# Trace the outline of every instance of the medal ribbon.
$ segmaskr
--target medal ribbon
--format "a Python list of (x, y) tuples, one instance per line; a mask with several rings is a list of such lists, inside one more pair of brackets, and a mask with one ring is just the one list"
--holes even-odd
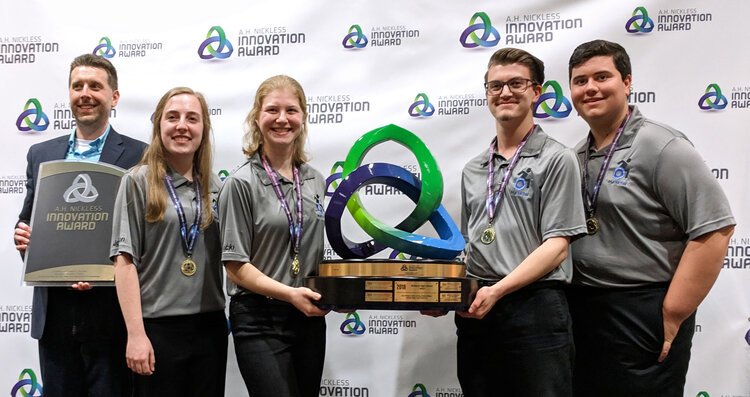
[(512, 172), (520, 158), (521, 151), (527, 142), (535, 127), (534, 124), (518, 145), (512, 157), (504, 175), (499, 188), (497, 192), (493, 192), (492, 187), (495, 175), (494, 164), (494, 155), (496, 152), (497, 136), (493, 139), (490, 145), (488, 153), (488, 159), (489, 167), (487, 181), (487, 187), (486, 210), (489, 220), (489, 224), (492, 225), (495, 217), (496, 209), (501, 206), (504, 196), (505, 190), (512, 174)]
[(597, 201), (601, 185), (612, 158), (613, 153), (616, 149), (619, 139), (630, 116), (630, 111), (629, 109), (627, 115), (618, 128), (614, 139), (606, 153), (603, 163), (599, 171), (592, 193), (590, 194), (588, 190), (588, 184), (590, 179), (588, 166), (590, 159), (590, 150), (592, 138), (591, 132), (587, 137), (586, 148), (583, 165), (582, 192), (584, 199), (586, 213), (588, 218), (592, 218), (596, 212)]
[(272, 183), (276, 195), (279, 200), (288, 220), (290, 236), (292, 240), (295, 257), (299, 252), (300, 244), (303, 226), (303, 205), (300, 180), (298, 167), (293, 167), (293, 188), (296, 195), (296, 224), (294, 221), (288, 203), (284, 196), (279, 183), (277, 174), (270, 165), (266, 157), (261, 154), (261, 161), (266, 172)]
[(200, 184), (197, 178), (194, 180), (195, 191), (197, 206), (196, 204), (195, 219), (188, 232), (186, 219), (183, 207), (176, 193), (173, 181), (170, 175), (165, 175), (164, 180), (171, 199), (176, 210), (180, 224), (180, 232), (183, 249), (188, 257), (192, 256), (195, 243), (200, 232), (200, 222), (202, 214), (202, 201), (200, 188)]

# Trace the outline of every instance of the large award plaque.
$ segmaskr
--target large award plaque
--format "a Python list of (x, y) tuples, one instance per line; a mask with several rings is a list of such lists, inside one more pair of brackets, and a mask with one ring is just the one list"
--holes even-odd
[[(307, 286), (321, 293), (320, 307), (331, 309), (432, 310), (467, 310), (477, 289), (477, 280), (465, 277), (465, 264), (454, 259), (463, 251), (465, 242), (458, 228), (441, 203), (443, 188), (442, 175), (434, 158), (421, 140), (411, 132), (395, 125), (388, 125), (368, 132), (356, 141), (344, 162), (337, 163), (333, 168), (341, 167), (341, 172), (334, 172), (327, 180), (328, 186), (335, 186), (335, 191), (326, 193), (330, 198), (325, 214), (326, 235), (332, 248), (343, 260), (325, 261), (319, 266), (318, 275), (307, 279)], [(384, 184), (398, 190), (417, 205), (404, 220), (394, 227), (389, 226), (373, 217), (364, 207), (357, 191), (368, 184)], [(362, 159), (371, 148), (386, 141), (399, 143), (411, 151), (419, 163), (421, 179), (402, 167), (387, 163), (362, 164)], [(342, 234), (341, 217), (345, 208), (349, 210), (354, 220), (373, 239), (360, 243), (351, 242)], [(437, 238), (413, 233), (428, 221), (438, 234)], [(393, 249), (390, 259), (366, 259), (387, 248)], [(399, 261), (394, 253), (409, 254), (412, 259)]]
[(32, 235), (25, 256), (24, 282), (28, 285), (38, 285), (57, 286), (82, 281), (98, 285), (112, 285), (114, 280), (114, 269), (109, 257), (114, 203), (121, 178), (126, 171), (110, 164), (62, 160), (42, 163), (39, 168), (31, 221)]

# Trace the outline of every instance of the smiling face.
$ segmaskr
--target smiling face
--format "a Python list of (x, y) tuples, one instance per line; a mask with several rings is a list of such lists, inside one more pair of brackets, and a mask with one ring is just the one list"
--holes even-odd
[(303, 112), (298, 99), (294, 92), (288, 88), (279, 88), (268, 93), (263, 100), (261, 107), (256, 120), (257, 126), (263, 138), (263, 143), (271, 148), (278, 149), (292, 149), (295, 141), (299, 136), (302, 130), (304, 120)]
[[(522, 119), (531, 117), (532, 106), (538, 99), (541, 94), (541, 87), (537, 84), (533, 84), (529, 82), (524, 92), (520, 93), (513, 93), (506, 84), (497, 95), (487, 95), (487, 103), (490, 111), (497, 121), (501, 122)], [(503, 82), (507, 82), (513, 79), (523, 79), (532, 80), (529, 68), (519, 63), (513, 63), (504, 65), (498, 64), (491, 66), (487, 73), (487, 80), (489, 83), (498, 81)]]
[(203, 110), (200, 101), (194, 95), (186, 94), (179, 94), (168, 99), (160, 120), (160, 135), (167, 159), (178, 160), (192, 159), (202, 142), (204, 125), (202, 116)]
[(103, 69), (90, 66), (78, 66), (70, 72), (69, 99), (72, 112), (78, 126), (93, 132), (104, 129), (108, 122), (111, 109), (116, 106), (119, 99), (119, 92), (110, 88), (107, 72)]
[(590, 124), (597, 124), (608, 123), (621, 119), (627, 111), (628, 97), (631, 87), (631, 76), (621, 76), (614, 63), (612, 56), (595, 56), (580, 65), (573, 68), (571, 72), (571, 95), (574, 106), (581, 117)]

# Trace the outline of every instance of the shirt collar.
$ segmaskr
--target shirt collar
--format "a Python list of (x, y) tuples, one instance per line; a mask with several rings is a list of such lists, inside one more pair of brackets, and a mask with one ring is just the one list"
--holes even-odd
[[(534, 128), (526, 143), (520, 153), (520, 157), (535, 157), (539, 155), (547, 137), (540, 125), (535, 124)], [(495, 144), (492, 146), (493, 156), (500, 157), (497, 153), (497, 148)], [(488, 166), (489, 160), (484, 160), (481, 165), (484, 167)], [(509, 159), (504, 159), (505, 163), (509, 161)], [(494, 143), (496, 138), (493, 138)]]
[(77, 141), (76, 133), (77, 127), (73, 128), (68, 140), (68, 154), (80, 159), (84, 159), (101, 156), (104, 144), (111, 128), (111, 124), (108, 124), (103, 134), (89, 143), (89, 149), (82, 153), (78, 152), (77, 151), (76, 139)]
[[(615, 151), (630, 148), (632, 145), (637, 133), (645, 121), (645, 117), (635, 105), (630, 105), (630, 116), (624, 127), (622, 134), (619, 140), (618, 145)], [(577, 152), (582, 155), (586, 153), (587, 149), (591, 153), (599, 153), (603, 155), (604, 151), (610, 146), (608, 145), (597, 152), (593, 147), (593, 138), (591, 141), (591, 146), (587, 147), (584, 139)], [(588, 135), (591, 135), (591, 131), (589, 131)]]
[[(266, 173), (260, 158), (260, 150), (247, 159), (252, 167), (256, 170), (262, 183), (267, 186), (273, 184)], [(305, 180), (314, 179), (315, 175), (312, 168), (308, 164), (304, 163), (299, 166), (300, 182), (303, 185)], [(279, 175), (281, 183), (293, 183), (282, 176)]]

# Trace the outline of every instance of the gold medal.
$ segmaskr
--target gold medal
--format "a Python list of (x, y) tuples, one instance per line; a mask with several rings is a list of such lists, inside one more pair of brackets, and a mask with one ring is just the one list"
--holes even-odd
[(297, 255), (295, 255), (294, 260), (293, 258), (291, 272), (293, 277), (295, 277), (299, 274), (300, 270), (300, 263), (298, 259)]
[(598, 219), (592, 216), (593, 217), (589, 217), (586, 221), (586, 225), (588, 234), (591, 235), (596, 234), (599, 230), (600, 227)]
[(492, 226), (490, 226), (482, 232), (480, 239), (481, 242), (487, 245), (491, 244), (495, 239), (495, 232)]
[(189, 257), (182, 262), (181, 267), (181, 272), (186, 276), (192, 276), (196, 273), (197, 269), (197, 266), (195, 262)]

